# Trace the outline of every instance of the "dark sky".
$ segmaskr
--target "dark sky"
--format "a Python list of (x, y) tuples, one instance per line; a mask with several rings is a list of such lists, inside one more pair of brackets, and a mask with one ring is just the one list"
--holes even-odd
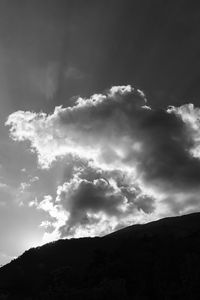
[[(72, 0), (33, 0), (0, 0), (0, 184), (0, 262), (4, 263), (31, 246), (60, 237), (102, 234), (133, 223), (142, 222), (165, 216), (198, 210), (199, 205), (198, 201), (200, 172), (199, 159), (199, 139), (200, 63), (200, 5), (198, 1), (130, 0)], [(96, 101), (96, 108), (91, 108), (89, 102), (82, 103), (82, 108), (54, 112), (54, 106), (75, 107), (77, 97), (87, 98), (97, 93), (101, 94)], [(134, 91), (128, 88), (112, 91), (111, 86), (134, 86)], [(52, 120), (41, 115), (41, 111), (53, 116)], [(13, 139), (9, 137), (9, 128), (13, 134), (14, 126), (16, 131)], [(100, 100), (103, 94), (110, 104)], [(165, 111), (169, 105), (175, 106), (169, 112)], [(192, 106), (183, 106), (188, 103), (193, 103), (197, 109)], [(10, 121), (4, 126), (10, 114)], [(143, 95), (137, 89), (143, 91), (147, 97)], [(152, 108), (142, 108), (142, 104)]]
[[(39, 109), (46, 105), (45, 98), (51, 98), (51, 105), (63, 104), (64, 100), (76, 95), (89, 95), (96, 91), (101, 91), (113, 85), (125, 84), (130, 83), (144, 90), (148, 96), (150, 102), (162, 107), (168, 104), (180, 103), (189, 97), (193, 101), (198, 101), (199, 95), (199, 57), (200, 43), (199, 39), (200, 21), (200, 11), (198, 1), (165, 1), (159, 0), (143, 1), (97, 1), (93, 0), (89, 1), (36, 1), (22, 0), (18, 2), (0, 0), (1, 21), (0, 34), (4, 68), (3, 77), (10, 95), (9, 100), (16, 105), (16, 109), (31, 106), (26, 99), (34, 98), (32, 106)], [(49, 77), (56, 79), (55, 88), (48, 92), (48, 79), (43, 77), (49, 72)], [(43, 80), (43, 90), (39, 85), (34, 86), (34, 79)], [(30, 73), (35, 71), (31, 78)]]

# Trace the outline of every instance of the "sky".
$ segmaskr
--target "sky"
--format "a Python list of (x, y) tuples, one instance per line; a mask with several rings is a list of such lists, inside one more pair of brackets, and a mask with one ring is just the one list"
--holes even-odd
[(200, 211), (200, 121), (200, 9), (198, 1), (130, 0), (72, 0), (39, 0), (0, 0), (0, 264), (4, 264), (31, 247), (62, 238), (103, 235), (132, 224), (143, 223), (165, 217)]

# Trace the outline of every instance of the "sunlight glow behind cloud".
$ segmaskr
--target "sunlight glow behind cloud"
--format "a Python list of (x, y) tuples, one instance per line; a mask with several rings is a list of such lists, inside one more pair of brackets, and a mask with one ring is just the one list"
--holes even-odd
[[(70, 178), (58, 185), (55, 198), (47, 194), (42, 201), (34, 200), (29, 204), (48, 213), (49, 218), (41, 224), (47, 231), (44, 238), (47, 241), (63, 237), (73, 237), (102, 235), (131, 224), (145, 222), (166, 216), (187, 212), (198, 207), (196, 196), (199, 191), (198, 182), (200, 177), (199, 146), (199, 109), (195, 109), (191, 104), (178, 108), (170, 107), (166, 110), (154, 110), (148, 106), (146, 96), (142, 91), (129, 86), (112, 86), (105, 94), (95, 94), (88, 99), (79, 97), (73, 106), (65, 108), (57, 106), (52, 114), (17, 111), (9, 116), (6, 125), (10, 127), (10, 135), (14, 141), (29, 141), (31, 150), (37, 153), (39, 166), (51, 171), (51, 164), (68, 156), (73, 166), (73, 171)], [(184, 192), (184, 200), (180, 203), (180, 196)], [(194, 199), (192, 206), (190, 199)]]

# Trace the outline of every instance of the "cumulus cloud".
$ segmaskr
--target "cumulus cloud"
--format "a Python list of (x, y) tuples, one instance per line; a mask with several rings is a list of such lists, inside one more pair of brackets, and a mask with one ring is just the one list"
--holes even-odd
[(192, 146), (189, 150), (193, 157), (200, 158), (200, 109), (196, 107), (196, 109), (192, 103), (188, 103), (190, 104), (186, 104), (179, 107), (170, 106), (167, 111), (170, 113), (174, 113), (175, 114), (182, 119), (182, 121), (186, 124), (187, 128), (187, 130), (192, 139)]
[(154, 212), (155, 199), (151, 196), (144, 193), (136, 183), (130, 183), (132, 178), (127, 178), (127, 175), (118, 170), (114, 172), (110, 172), (88, 166), (89, 167), (80, 168), (69, 181), (65, 182), (57, 188), (57, 196), (55, 200), (50, 196), (46, 196), (42, 202), (33, 201), (31, 205), (48, 212), (51, 219), (41, 224), (46, 228), (50, 228), (52, 231), (45, 235), (46, 241), (51, 240), (54, 236), (67, 237), (78, 237), (88, 235), (90, 236), (106, 234), (114, 230), (131, 224), (135, 222), (139, 219), (144, 222), (152, 217), (149, 215)]
[(51, 195), (46, 195), (42, 201), (40, 202), (39, 203), (37, 198), (29, 203), (30, 208), (31, 207), (35, 207), (40, 210), (47, 212), (51, 219), (51, 221), (46, 220), (41, 223), (40, 226), (46, 228), (51, 228), (51, 234), (47, 231), (44, 236), (44, 241), (47, 242), (60, 238), (60, 235), (59, 230), (65, 223), (68, 217), (68, 213), (64, 210), (62, 208), (59, 204), (55, 204), (53, 199)]
[(20, 141), (29, 140), (31, 144), (31, 148), (38, 153), (39, 163), (42, 167), (49, 167), (52, 162), (58, 157), (71, 153), (89, 159), (93, 159), (99, 163), (104, 163), (107, 165), (115, 163), (121, 165), (123, 161), (128, 155), (130, 151), (137, 153), (140, 149), (140, 145), (135, 135), (135, 140), (131, 137), (134, 119), (141, 110), (147, 110), (142, 107), (145, 103), (144, 97), (136, 90), (129, 86), (112, 87), (105, 95), (101, 94), (96, 94), (88, 99), (78, 98), (74, 106), (65, 108), (61, 107), (56, 107), (54, 112), (51, 116), (44, 113), (38, 113), (19, 111), (14, 113), (9, 116), (6, 124), (10, 126), (10, 133), (13, 139)]
[[(102, 94), (95, 94), (88, 99), (79, 97), (71, 108), (56, 107), (52, 114), (17, 111), (10, 115), (6, 123), (10, 128), (10, 136), (17, 141), (29, 141), (31, 149), (37, 153), (39, 166), (43, 168), (50, 169), (52, 163), (63, 157), (69, 156), (73, 159), (74, 168), (70, 178), (57, 187), (57, 195), (56, 199), (49, 198), (47, 207), (38, 203), (38, 208), (48, 211), (51, 218), (53, 209), (64, 212), (66, 218), (61, 218), (63, 223), (58, 225), (59, 217), (54, 216), (56, 220), (53, 233), (62, 236), (76, 236), (102, 234), (135, 222), (143, 222), (150, 218), (154, 219), (163, 216), (186, 212), (192, 209), (198, 208), (198, 200), (200, 174), (199, 145), (199, 109), (190, 104), (178, 108), (170, 107), (165, 110), (155, 110), (148, 106), (146, 96), (142, 91), (128, 86), (114, 86)], [(85, 165), (80, 166), (80, 161), (86, 161)]]

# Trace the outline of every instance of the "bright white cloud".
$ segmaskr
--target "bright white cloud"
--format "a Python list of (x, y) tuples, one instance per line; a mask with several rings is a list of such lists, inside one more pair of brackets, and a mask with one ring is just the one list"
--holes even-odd
[[(152, 218), (156, 219), (156, 214), (154, 205), (156, 200), (153, 197), (143, 193), (137, 184), (133, 184), (131, 178), (127, 178), (127, 174), (120, 171), (110, 172), (89, 167), (79, 168), (70, 181), (64, 183), (57, 188), (57, 196), (55, 200), (50, 196), (46, 196), (42, 202), (35, 201), (29, 205), (34, 206), (47, 212), (51, 218), (40, 225), (47, 229), (45, 236), (45, 241), (53, 240), (56, 237), (76, 237), (102, 235), (107, 234), (122, 227), (127, 226), (136, 222), (144, 222)], [(48, 232), (48, 227), (51, 231)]]
[(187, 128), (194, 143), (189, 150), (191, 154), (195, 157), (200, 158), (200, 108), (196, 107), (196, 109), (193, 104), (189, 103), (190, 104), (186, 104), (179, 107), (169, 106), (168, 110), (169, 113), (173, 113), (180, 117), (187, 126)]
[(70, 153), (89, 159), (93, 159), (97, 163), (101, 164), (105, 163), (105, 167), (115, 162), (115, 166), (121, 167), (123, 161), (129, 154), (129, 150), (139, 152), (138, 146), (139, 144), (135, 136), (135, 140), (131, 137), (132, 131), (130, 127), (130, 119), (135, 116), (130, 114), (135, 112), (137, 106), (138, 110), (145, 109), (141, 106), (146, 103), (142, 93), (129, 86), (122, 86), (112, 87), (105, 95), (101, 94), (95, 94), (88, 99), (78, 98), (74, 106), (65, 108), (61, 107), (56, 107), (54, 112), (51, 116), (44, 113), (36, 113), (20, 111), (15, 112), (9, 116), (6, 125), (10, 126), (10, 133), (12, 138), (17, 141), (30, 141), (32, 150), (37, 152), (39, 163), (41, 167), (49, 167), (52, 162), (58, 158)]
[(56, 239), (60, 238), (60, 234), (59, 231), (60, 227), (64, 226), (68, 218), (68, 213), (64, 210), (62, 208), (59, 204), (55, 204), (52, 197), (50, 195), (46, 195), (42, 201), (40, 202), (36, 199), (30, 202), (29, 205), (30, 207), (34, 207), (34, 206), (38, 209), (47, 212), (50, 217), (51, 217), (51, 222), (50, 220), (46, 220), (41, 223), (40, 226), (46, 228), (52, 227), (53, 228), (53, 232), (46, 232), (43, 238), (44, 242), (49, 242)]
[[(17, 141), (29, 141), (31, 149), (37, 153), (40, 167), (50, 169), (52, 163), (67, 156), (71, 159), (72, 170), (68, 179), (64, 179), (57, 188), (55, 199), (50, 195), (46, 196), (40, 203), (37, 199), (29, 204), (46, 212), (49, 218), (40, 225), (46, 229), (45, 242), (61, 237), (78, 237), (88, 235), (102, 235), (131, 224), (144, 222), (157, 219), (157, 218), (182, 213), (200, 208), (196, 197), (199, 192), (200, 162), (195, 158), (200, 156), (200, 129), (199, 124), (200, 110), (191, 104), (182, 106), (178, 108), (171, 107), (167, 110), (153, 110), (148, 106), (145, 93), (128, 85), (111, 87), (105, 94), (95, 94), (87, 99), (79, 97), (73, 106), (65, 108), (61, 106), (55, 108), (52, 114), (19, 111), (9, 115), (6, 125), (10, 127), (10, 136)], [(30, 179), (29, 184), (38, 181), (37, 177)]]

